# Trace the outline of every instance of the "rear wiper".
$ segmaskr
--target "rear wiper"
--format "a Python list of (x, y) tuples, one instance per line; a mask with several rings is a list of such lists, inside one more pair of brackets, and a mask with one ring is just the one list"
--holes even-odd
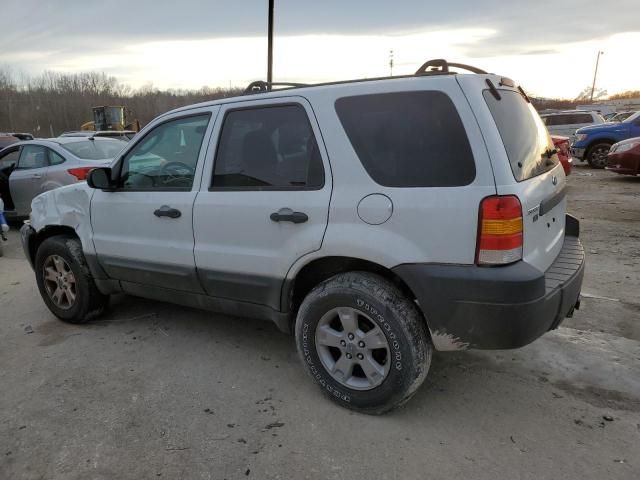
[(546, 158), (545, 162), (545, 166), (549, 166), (554, 164), (551, 160), (551, 157), (559, 152), (558, 151), (558, 150), (554, 148), (555, 149), (549, 149), (545, 150), (542, 154), (543, 155), (541, 156)]

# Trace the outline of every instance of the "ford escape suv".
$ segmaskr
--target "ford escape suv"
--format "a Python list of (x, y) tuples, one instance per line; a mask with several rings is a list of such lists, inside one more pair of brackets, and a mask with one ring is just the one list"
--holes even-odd
[[(585, 262), (576, 219), (566, 214), (565, 176), (547, 131), (524, 91), (510, 79), (439, 59), (425, 63), (415, 75), (276, 89), (263, 82), (253, 84), (246, 95), (181, 108), (157, 117), (132, 140), (109, 168), (93, 169), (85, 183), (60, 188), (34, 198), (30, 222), (21, 229), (24, 250), (35, 271), (38, 286), (46, 306), (60, 319), (79, 324), (102, 313), (109, 295), (118, 292), (240, 316), (272, 320), (282, 331), (294, 333), (303, 367), (324, 393), (341, 405), (367, 413), (382, 413), (407, 401), (426, 377), (433, 351), (521, 348), (555, 327), (578, 306)], [(454, 73), (453, 68), (473, 73)]]

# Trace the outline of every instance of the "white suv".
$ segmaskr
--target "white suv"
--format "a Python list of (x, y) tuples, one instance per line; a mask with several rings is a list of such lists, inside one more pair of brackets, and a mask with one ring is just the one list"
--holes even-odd
[(274, 321), (281, 330), (294, 333), (303, 366), (325, 393), (341, 405), (368, 413), (382, 413), (408, 400), (426, 376), (433, 350), (502, 349), (524, 346), (556, 326), (578, 306), (585, 258), (578, 236), (578, 220), (565, 214), (565, 177), (547, 131), (523, 90), (508, 79), (469, 67), (475, 74), (453, 74), (444, 60), (427, 62), (415, 75), (309, 86), (266, 91), (181, 108), (158, 117), (136, 136), (110, 168), (93, 169), (86, 182), (44, 193), (33, 200), (31, 222), (21, 229), (25, 252), (33, 266), (43, 300), (56, 317), (79, 324), (102, 313), (109, 295), (116, 292)]
[(580, 128), (592, 125), (605, 123), (605, 119), (598, 112), (592, 111), (586, 111), (570, 110), (554, 113), (546, 114), (542, 114), (541, 117), (547, 128), (550, 134), (569, 137), (572, 144), (575, 140), (575, 132)]

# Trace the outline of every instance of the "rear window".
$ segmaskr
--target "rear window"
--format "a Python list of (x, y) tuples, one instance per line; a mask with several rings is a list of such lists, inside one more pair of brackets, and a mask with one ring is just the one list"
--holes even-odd
[(511, 167), (514, 176), (517, 181), (527, 180), (552, 169), (559, 161), (549, 134), (543, 122), (531, 104), (527, 102), (520, 93), (510, 90), (499, 90), (501, 99), (496, 99), (489, 90), (484, 90), (483, 95), (496, 124), (504, 145)]
[(363, 166), (374, 181), (381, 185), (391, 187), (448, 187), (468, 185), (474, 180), (476, 172), (474, 160), (464, 126), (451, 99), (441, 91), (418, 91), (356, 96), (340, 98), (336, 102), (336, 111), (346, 133)]
[(122, 141), (113, 139), (97, 139), (85, 139), (74, 142), (61, 144), (62, 147), (77, 157), (84, 160), (101, 160), (114, 158), (126, 145), (126, 143)]

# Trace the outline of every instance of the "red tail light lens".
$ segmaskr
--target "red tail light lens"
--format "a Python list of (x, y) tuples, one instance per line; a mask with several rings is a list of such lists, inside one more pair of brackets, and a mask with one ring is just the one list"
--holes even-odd
[(505, 265), (522, 259), (523, 239), (523, 230), (522, 209), (520, 201), (516, 196), (509, 195), (507, 196), (493, 196), (483, 199), (480, 206), (478, 235), (476, 255), (476, 264), (481, 265)]
[(83, 181), (87, 179), (86, 178), (89, 172), (95, 168), (96, 167), (81, 167), (77, 168), (72, 168), (67, 170), (68, 173), (76, 177), (79, 181)]

